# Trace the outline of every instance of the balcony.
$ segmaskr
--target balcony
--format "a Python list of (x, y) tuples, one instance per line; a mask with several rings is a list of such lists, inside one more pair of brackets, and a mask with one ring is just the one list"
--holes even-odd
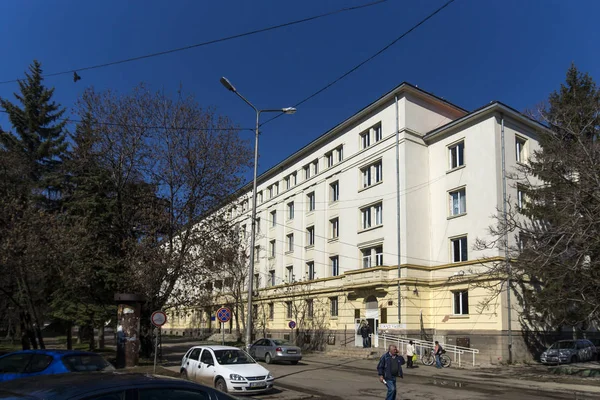
[(344, 276), (343, 285), (344, 289), (355, 288), (360, 288), (375, 287), (388, 284), (389, 274), (389, 270), (385, 267), (373, 267), (369, 268), (364, 268), (359, 270), (346, 272)]

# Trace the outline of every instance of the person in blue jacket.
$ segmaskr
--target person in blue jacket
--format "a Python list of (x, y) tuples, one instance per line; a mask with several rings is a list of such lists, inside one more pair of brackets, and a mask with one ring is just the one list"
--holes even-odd
[(377, 368), (380, 381), (387, 386), (387, 393), (386, 400), (396, 400), (396, 378), (398, 377), (403, 378), (402, 366), (405, 362), (404, 358), (398, 354), (397, 346), (394, 345), (390, 345), (387, 352), (380, 358)]

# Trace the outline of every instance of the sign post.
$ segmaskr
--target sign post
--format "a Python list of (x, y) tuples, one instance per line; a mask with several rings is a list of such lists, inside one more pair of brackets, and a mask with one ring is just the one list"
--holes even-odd
[(167, 322), (167, 318), (166, 314), (162, 311), (155, 311), (151, 316), (151, 320), (152, 324), (156, 326), (158, 330), (155, 338), (154, 361), (154, 373), (156, 373), (156, 369), (158, 349), (158, 336), (160, 332), (162, 326)]
[(291, 320), (288, 325), (291, 330), (291, 334), (290, 338), (293, 343), (294, 341), (294, 329), (296, 326), (296, 322), (292, 320)]
[(224, 346), (225, 328), (225, 323), (230, 321), (231, 317), (231, 312), (229, 308), (225, 307), (221, 307), (221, 308), (217, 310), (217, 318), (221, 323), (222, 339), (222, 343)]

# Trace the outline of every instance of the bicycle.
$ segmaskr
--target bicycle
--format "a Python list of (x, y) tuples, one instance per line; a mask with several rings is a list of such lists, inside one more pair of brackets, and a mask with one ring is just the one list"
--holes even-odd
[[(433, 365), (435, 362), (435, 354), (433, 349), (429, 352), (421, 355), (421, 361), (424, 365), (429, 366)], [(451, 363), (451, 361), (450, 357), (443, 352), (440, 356), (440, 360), (442, 367), (446, 368), (450, 367)]]

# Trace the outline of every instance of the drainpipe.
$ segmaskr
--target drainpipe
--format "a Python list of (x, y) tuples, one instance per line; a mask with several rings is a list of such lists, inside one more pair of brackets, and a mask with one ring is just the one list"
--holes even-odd
[(396, 189), (397, 205), (397, 262), (398, 268), (397, 272), (398, 278), (397, 294), (398, 298), (398, 324), (402, 323), (401, 310), (402, 301), (401, 298), (401, 286), (400, 282), (401, 274), (401, 225), (400, 214), (401, 210), (400, 187), (400, 178), (399, 147), (399, 119), (398, 96), (395, 94), (396, 118), (396, 141), (395, 145), (396, 151), (396, 167), (397, 185)]
[(501, 113), (501, 140), (502, 160), (502, 164), (503, 206), (503, 212), (504, 234), (503, 241), (505, 256), (505, 266), (507, 273), (507, 284), (506, 288), (507, 302), (507, 314), (508, 344), (508, 361), (511, 365), (513, 361), (512, 346), (513, 342), (512, 337), (511, 294), (511, 267), (508, 249), (508, 232), (507, 227), (508, 223), (507, 208), (507, 194), (505, 152), (505, 140), (504, 119), (504, 115)]

